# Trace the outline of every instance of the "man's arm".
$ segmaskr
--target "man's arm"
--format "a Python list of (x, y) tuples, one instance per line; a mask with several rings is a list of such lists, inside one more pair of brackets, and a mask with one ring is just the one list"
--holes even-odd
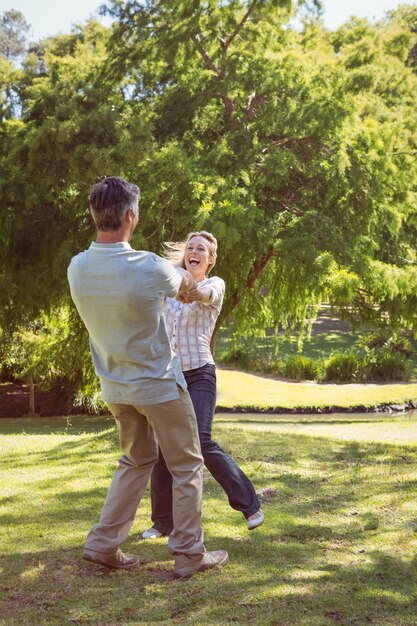
[(189, 291), (198, 288), (198, 283), (193, 277), (190, 272), (182, 268), (175, 268), (178, 273), (180, 273), (182, 279), (180, 287), (177, 295), (181, 295)]

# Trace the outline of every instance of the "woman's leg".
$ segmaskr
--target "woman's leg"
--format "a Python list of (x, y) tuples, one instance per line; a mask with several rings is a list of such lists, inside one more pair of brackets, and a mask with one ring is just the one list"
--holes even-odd
[(243, 513), (247, 519), (260, 509), (260, 504), (252, 484), (248, 478), (235, 462), (211, 437), (212, 425), (216, 402), (216, 377), (215, 366), (210, 363), (200, 368), (184, 372), (196, 415), (204, 463), (211, 474), (222, 487), (228, 497), (231, 507)]
[(172, 510), (174, 526), (168, 540), (168, 549), (171, 554), (178, 555), (185, 555), (193, 559), (201, 561), (205, 553), (201, 523), (202, 473), (203, 464), (196, 420), (192, 403), (188, 393), (180, 389), (178, 399), (139, 408), (148, 419), (154, 430), (168, 468), (173, 477), (172, 492)]
[(151, 518), (153, 522), (153, 527), (161, 533), (166, 535), (170, 534), (173, 528), (172, 501), (172, 476), (167, 467), (160, 448), (158, 449), (158, 460), (153, 469), (151, 476), (151, 497), (152, 513)]

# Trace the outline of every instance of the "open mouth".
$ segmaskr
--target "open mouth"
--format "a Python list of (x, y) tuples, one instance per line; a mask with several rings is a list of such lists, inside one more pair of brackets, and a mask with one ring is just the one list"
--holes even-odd
[(188, 260), (189, 265), (191, 265), (196, 266), (200, 264), (200, 262), (199, 260), (195, 258), (192, 258)]

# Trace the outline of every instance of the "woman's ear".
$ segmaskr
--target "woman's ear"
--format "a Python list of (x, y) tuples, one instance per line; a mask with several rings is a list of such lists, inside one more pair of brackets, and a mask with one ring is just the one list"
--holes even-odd
[(212, 254), (209, 258), (209, 264), (207, 270), (207, 275), (209, 274), (214, 267), (216, 263), (216, 257), (213, 255)]

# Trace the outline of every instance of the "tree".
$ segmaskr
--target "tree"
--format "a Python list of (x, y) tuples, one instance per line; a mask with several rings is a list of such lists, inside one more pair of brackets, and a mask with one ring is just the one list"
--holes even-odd
[(307, 20), (301, 33), (287, 26), (291, 14), (291, 2), (237, 1), (225, 4), (213, 1), (202, 3), (137, 2), (111, 3), (119, 22), (110, 41), (110, 61), (106, 78), (109, 84), (128, 76), (132, 84), (131, 101), (139, 116), (144, 110), (153, 111), (155, 147), (146, 164), (139, 165), (140, 178), (144, 182), (146, 203), (161, 217), (157, 228), (145, 222), (146, 234), (156, 249), (161, 239), (183, 237), (190, 225), (214, 229), (221, 242), (219, 270), (226, 279), (228, 290), (222, 321), (233, 315), (240, 333), (254, 325), (301, 322), (309, 305), (318, 305), (323, 297), (333, 298), (363, 316), (416, 327), (415, 308), (415, 220), (414, 197), (416, 170), (413, 154), (416, 141), (415, 108), (417, 82), (404, 63), (414, 42), (410, 30), (396, 22), (373, 26), (366, 21), (354, 20), (335, 33), (328, 33), (315, 18)]
[[(417, 34), (417, 8), (415, 5), (401, 4), (395, 10), (388, 13), (390, 21), (399, 22), (406, 26), (413, 34)], [(414, 44), (408, 54), (407, 63), (413, 68), (416, 73), (417, 69), (417, 42), (415, 36), (414, 40)]]
[(144, 156), (146, 145), (146, 119), (131, 119), (125, 105), (121, 91), (98, 90), (93, 78), (103, 62), (108, 31), (93, 21), (76, 33), (47, 40), (43, 52), (43, 67), (34, 56), (28, 58), (16, 87), (20, 95), (21, 118), (4, 121), (1, 129), (3, 141), (0, 150), (0, 158), (5, 176), (0, 183), (0, 199), (5, 238), (4, 258), (3, 323), (8, 320), (15, 324), (25, 319), (35, 319), (40, 311), (55, 307), (67, 296), (66, 268), (72, 255), (84, 245), (88, 245), (94, 232), (92, 220), (88, 216), (88, 193), (93, 181), (104, 174), (124, 170), (126, 154)]
[[(1, 324), (6, 342), (17, 324), (27, 329), (33, 321), (69, 304), (65, 270), (72, 255), (88, 245), (94, 231), (86, 212), (89, 187), (98, 176), (116, 173), (142, 185), (141, 225), (133, 244), (160, 252), (162, 241), (184, 238), (190, 229), (205, 228), (214, 231), (220, 242), (218, 273), (226, 279), (227, 295), (221, 323), (233, 324), (239, 334), (270, 325), (295, 326), (326, 298), (345, 307), (350, 314), (373, 322), (416, 329), (416, 141), (417, 77), (406, 60), (416, 41), (408, 23), (397, 18), (373, 25), (355, 18), (333, 33), (322, 27), (318, 3), (300, 4), (277, 0), (189, 1), (112, 2), (110, 8), (116, 20), (111, 31), (92, 21), (68, 35), (49, 38), (27, 55), (21, 69), (7, 78), (19, 98), (20, 116), (8, 107), (1, 123), (0, 165), (5, 175), (0, 181), (1, 256), (0, 277)], [(85, 338), (69, 316), (70, 342)], [(303, 28), (291, 27), (291, 19), (303, 10)], [(85, 371), (74, 385), (85, 385)]]
[[(129, 177), (129, 164), (125, 164), (125, 155), (137, 155), (138, 160), (143, 159), (148, 141), (146, 118), (136, 119), (131, 116), (125, 105), (122, 90), (97, 89), (95, 78), (105, 59), (109, 30), (92, 21), (72, 34), (48, 39), (27, 55), (21, 70), (17, 70), (9, 80), (19, 99), (20, 115), (4, 115), (0, 128), (0, 165), (4, 174), (0, 181), (0, 234), (2, 245), (0, 253), (0, 325), (3, 329), (3, 355), (7, 356), (16, 339), (15, 328), (20, 326), (19, 345), (31, 355), (34, 347), (34, 327), (39, 334), (42, 326), (39, 320), (48, 319), (62, 306), (70, 309), (65, 322), (68, 344), (60, 344), (68, 369), (65, 381), (60, 376), (65, 392), (91, 389), (88, 384), (94, 385), (86, 335), (69, 303), (66, 269), (73, 254), (89, 244), (94, 234), (93, 222), (88, 215), (88, 195), (92, 182), (104, 174), (116, 171)], [(52, 372), (59, 352), (46, 342), (50, 355), (48, 361)], [(38, 368), (35, 373), (38, 380), (52, 381), (47, 372)], [(71, 355), (79, 357), (76, 369)]]
[(6, 58), (11, 60), (15, 60), (22, 55), (25, 50), (26, 44), (26, 36), (31, 26), (26, 21), (23, 14), (15, 9), (12, 9), (3, 13), (0, 18), (0, 54)]

